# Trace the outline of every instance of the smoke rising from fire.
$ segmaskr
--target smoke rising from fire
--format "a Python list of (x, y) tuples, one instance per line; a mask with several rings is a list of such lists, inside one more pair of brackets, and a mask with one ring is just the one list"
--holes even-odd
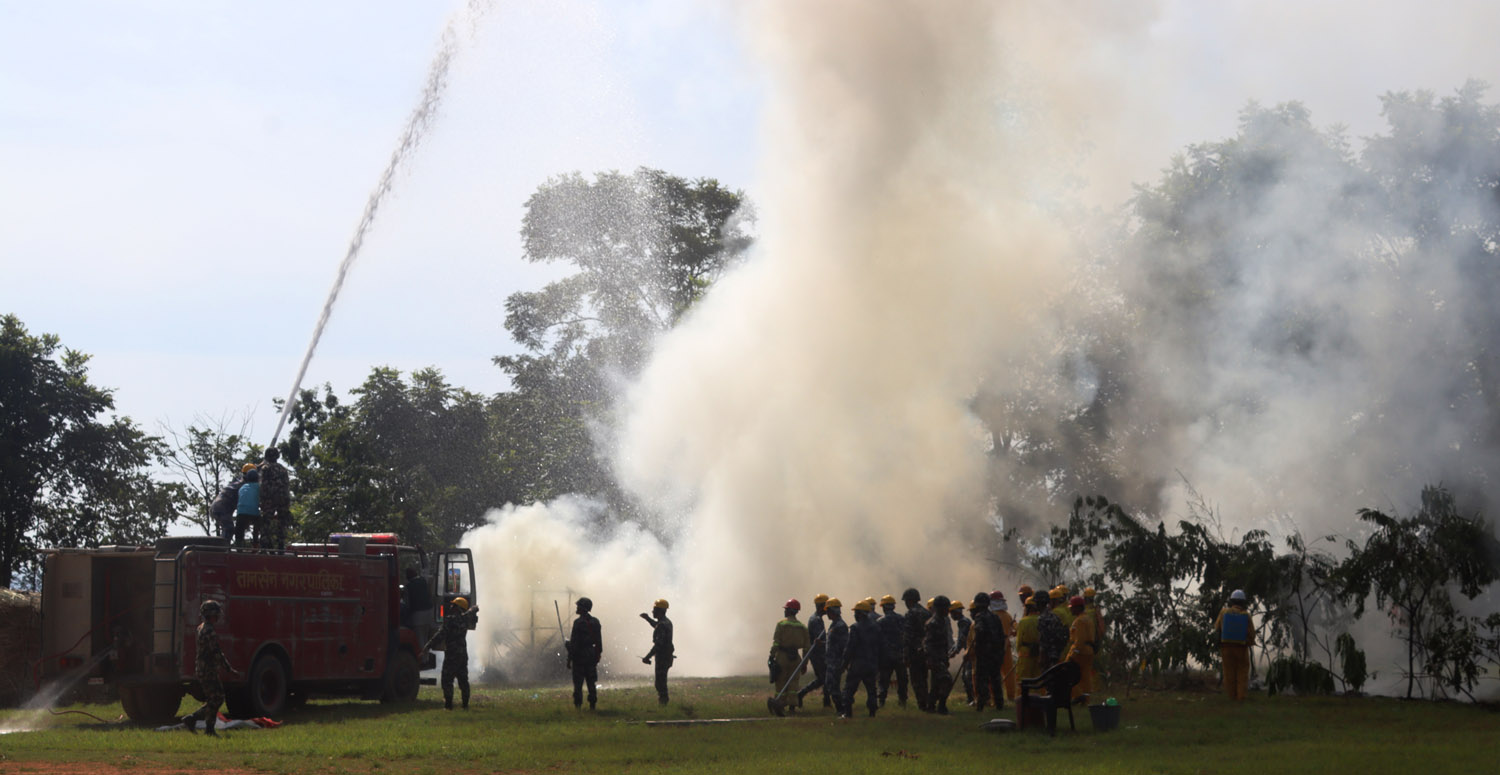
[[(659, 342), (646, 369), (622, 390), (615, 424), (604, 430), (618, 482), (642, 507), (643, 523), (622, 523), (579, 501), (503, 509), (464, 541), (483, 558), (481, 600), (514, 623), (530, 615), (532, 590), (565, 587), (595, 599), (613, 672), (639, 672), (650, 632), (632, 618), (660, 595), (672, 601), (682, 673), (708, 675), (758, 671), (782, 600), (825, 592), (852, 601), (913, 587), (958, 598), (1019, 583), (993, 564), (999, 524), (1038, 529), (1054, 518), (1062, 486), (1089, 487), (1148, 517), (1180, 515), (1188, 484), (1215, 504), (1231, 531), (1254, 526), (1316, 534), (1349, 530), (1355, 508), (1409, 504), (1422, 484), (1496, 468), (1494, 401), (1454, 399), (1494, 364), (1478, 358), (1466, 376), (1463, 357), (1500, 332), (1488, 303), (1496, 289), (1407, 244), (1375, 245), (1341, 206), (1362, 181), (1317, 155), (1312, 136), (1291, 146), (1308, 150), (1259, 191), (1255, 213), (1230, 213), (1235, 203), (1205, 201), (1190, 218), (1232, 221), (1240, 249), (1216, 256), (1217, 264), (1090, 232), (1094, 218), (1070, 202), (1085, 187), (1114, 187), (1141, 169), (1128, 148), (1098, 143), (1151, 134), (1151, 80), (1166, 77), (1167, 60), (1145, 56), (1141, 72), (1119, 73), (1117, 62), (1150, 48), (1152, 13), (1069, 11), (1069, 4), (882, 4), (878, 14), (859, 3), (765, 3), (743, 13), (769, 82), (757, 203), (761, 227), (754, 255)], [(1051, 472), (1091, 456), (1103, 461), (1098, 477), (1064, 482)], [(1493, 216), (1493, 205), (1454, 200), (1443, 207)], [(1494, 501), (1484, 486), (1470, 487), (1471, 508)], [(1198, 284), (1207, 270), (1224, 270), (1219, 284)]]

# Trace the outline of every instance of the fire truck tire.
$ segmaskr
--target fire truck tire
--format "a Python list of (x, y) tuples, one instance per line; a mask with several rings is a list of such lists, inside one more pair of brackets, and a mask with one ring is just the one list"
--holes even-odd
[(400, 650), (389, 665), (386, 676), (384, 690), (380, 698), (382, 702), (411, 702), (416, 699), (420, 685), (420, 669), (416, 659), (409, 651)]
[(247, 688), (250, 710), (253, 717), (276, 717), (281, 715), (285, 709), (289, 692), (288, 679), (288, 672), (285, 665), (275, 654), (263, 653), (256, 660), (250, 672)]
[(137, 723), (152, 725), (159, 725), (172, 720), (176, 717), (183, 698), (184, 692), (180, 686), (147, 684), (120, 687), (121, 702), (127, 716)]

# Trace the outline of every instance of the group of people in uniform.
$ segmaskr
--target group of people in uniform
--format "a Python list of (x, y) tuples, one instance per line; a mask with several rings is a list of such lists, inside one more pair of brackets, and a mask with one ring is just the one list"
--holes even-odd
[[(1091, 692), (1098, 682), (1092, 665), (1104, 635), (1104, 618), (1095, 603), (1096, 590), (1088, 588), (1075, 597), (1064, 584), (1040, 594), (1027, 585), (1018, 590), (1025, 609), (1019, 621), (1011, 613), (1003, 591), (977, 592), (966, 607), (963, 601), (938, 594), (924, 603), (917, 588), (909, 588), (901, 594), (906, 610), (898, 613), (894, 596), (867, 597), (853, 604), (853, 625), (844, 621), (842, 600), (821, 593), (814, 597), (814, 609), (806, 624), (797, 619), (803, 605), (796, 599), (787, 600), (773, 634), (768, 663), (772, 683), (779, 692), (768, 704), (775, 713), (802, 708), (807, 695), (821, 690), (824, 707), (831, 707), (842, 717), (851, 717), (856, 693), (863, 687), (869, 716), (885, 705), (894, 678), (898, 706), (906, 708), (909, 691), (921, 711), (948, 715), (948, 701), (956, 686), (962, 686), (967, 703), (980, 712), (991, 706), (998, 710), (1019, 696), (1021, 679), (1034, 678), (1062, 660), (1078, 662), (1082, 678), (1073, 690), (1075, 699)], [(811, 666), (814, 679), (798, 689), (799, 680)], [(961, 658), (956, 671), (951, 662)]]
[(289, 472), (279, 461), (279, 448), (272, 446), (265, 449), (263, 460), (258, 463), (247, 463), (242, 466), (239, 476), (224, 486), (209, 506), (209, 515), (217, 529), (219, 537), (229, 540), (237, 549), (247, 546), (251, 548), (283, 550), (286, 546), (286, 530), (291, 525)]

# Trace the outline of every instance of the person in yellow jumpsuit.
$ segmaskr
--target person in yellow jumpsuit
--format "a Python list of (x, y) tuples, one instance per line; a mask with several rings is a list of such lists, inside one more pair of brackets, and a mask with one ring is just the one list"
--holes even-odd
[(1034, 678), (1040, 675), (1039, 659), (1040, 655), (1040, 636), (1038, 620), (1044, 595), (1036, 594), (1026, 603), (1025, 616), (1017, 623), (1016, 632), (1017, 655), (1016, 672), (1018, 679)]
[(1070, 627), (1067, 659), (1079, 665), (1081, 675), (1079, 683), (1074, 686), (1072, 693), (1073, 701), (1092, 692), (1093, 661), (1095, 652), (1096, 625), (1085, 611), (1085, 599), (1081, 596), (1074, 596), (1069, 601), (1070, 612), (1075, 616)]
[(1060, 585), (1049, 591), (1048, 596), (1053, 613), (1057, 616), (1064, 626), (1071, 628), (1073, 616), (1070, 612), (1064, 587)]
[(999, 622), (1007, 638), (1007, 646), (1003, 655), (1001, 668), (1006, 698), (1013, 701), (1019, 697), (1019, 678), (1014, 655), (1010, 645), (1015, 639), (1017, 631), (1016, 619), (1008, 612), (1008, 604), (1002, 592), (996, 589), (991, 594), (989, 609)]
[(785, 689), (786, 695), (796, 699), (792, 700), (793, 707), (800, 707), (800, 698), (797, 693), (799, 678), (807, 669), (801, 662), (812, 644), (807, 626), (796, 619), (800, 608), (800, 602), (794, 598), (786, 601), (783, 609), (785, 618), (778, 622), (774, 630), (770, 656), (775, 668), (775, 675), (772, 681), (774, 693), (781, 694)]
[(1223, 672), (1223, 683), (1226, 694), (1231, 701), (1245, 700), (1248, 690), (1250, 659), (1249, 650), (1253, 645), (1254, 631), (1248, 610), (1248, 600), (1243, 590), (1233, 590), (1229, 603), (1217, 616), (1214, 628), (1219, 637)]
[[(1085, 603), (1085, 612), (1094, 620), (1095, 628), (1095, 654), (1096, 660), (1102, 649), (1105, 631), (1105, 623), (1102, 614), (1095, 604), (1097, 590), (1092, 587), (1086, 587), (1083, 592)], [(1092, 687), (1096, 691), (1102, 691), (1103, 685), (1099, 678), (1097, 668), (1095, 668), (1090, 678)]]

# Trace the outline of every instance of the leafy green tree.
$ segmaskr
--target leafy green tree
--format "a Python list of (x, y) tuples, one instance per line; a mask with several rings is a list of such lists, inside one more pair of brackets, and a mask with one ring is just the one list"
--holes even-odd
[(164, 464), (180, 478), (186, 486), (189, 499), (179, 518), (202, 529), (205, 535), (214, 535), (216, 526), (208, 514), (208, 508), (223, 488), (239, 476), (241, 467), (246, 463), (260, 461), (263, 449), (249, 440), (248, 418), (240, 422), (238, 428), (231, 430), (231, 420), (227, 415), (216, 419), (201, 417), (181, 431), (166, 425), (162, 426), (166, 448)]
[(417, 369), (406, 381), (396, 369), (375, 367), (364, 383), (351, 391), (353, 402), (341, 402), (328, 385), (320, 395), (305, 389), (291, 419), (292, 428), (283, 446), (283, 459), (297, 470), (292, 510), (298, 536), (314, 540), (338, 531), (392, 531), (417, 544), (455, 544), (465, 531), (482, 523), (486, 510), (514, 499), (500, 470), (490, 402), (478, 394), (450, 386), (437, 369)]
[(708, 178), (689, 180), (644, 167), (629, 175), (616, 172), (600, 173), (591, 181), (576, 173), (547, 180), (528, 200), (522, 228), (524, 256), (530, 262), (570, 264), (577, 270), (537, 291), (516, 292), (507, 299), (505, 326), (527, 352), (494, 360), (511, 378), (514, 391), (499, 397), (507, 471), (515, 475), (528, 500), (547, 500), (571, 491), (609, 498), (614, 491), (612, 479), (594, 447), (595, 429), (605, 424), (615, 381), (639, 371), (658, 335), (672, 327), (728, 268), (742, 258), (749, 246), (753, 214), (741, 194)]
[(1495, 580), (1500, 559), (1490, 527), (1480, 516), (1462, 516), (1451, 493), (1438, 485), (1423, 488), (1419, 511), (1407, 518), (1394, 517), (1373, 509), (1360, 509), (1359, 518), (1375, 528), (1361, 544), (1348, 540), (1349, 557), (1341, 567), (1346, 592), (1360, 614), (1372, 594), (1378, 606), (1388, 611), (1406, 647), (1407, 698), (1412, 698), (1420, 683), (1430, 683), (1432, 690), (1449, 689), (1467, 694), (1478, 676), (1482, 647), (1478, 621), (1459, 614), (1453, 603), (1452, 590), (1471, 600)]
[(161, 462), (166, 449), (159, 438), (144, 433), (128, 418), (102, 416), (114, 408), (112, 392), (89, 383), (87, 371), (88, 355), (62, 347), (57, 335), (31, 335), (15, 315), (0, 317), (0, 585), (9, 586), (17, 580), (34, 584), (36, 548), (47, 545), (70, 546), (148, 542), (161, 535), (187, 498), (182, 485), (162, 484), (151, 479), (150, 468)]

